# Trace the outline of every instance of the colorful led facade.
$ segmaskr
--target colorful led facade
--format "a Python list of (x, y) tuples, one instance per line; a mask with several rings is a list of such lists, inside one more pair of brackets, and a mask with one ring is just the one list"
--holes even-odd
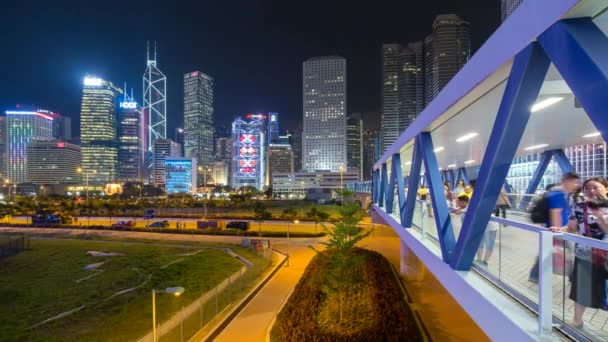
[(27, 181), (27, 148), (30, 142), (37, 140), (51, 140), (53, 128), (53, 113), (45, 110), (34, 108), (25, 108), (21, 107), (14, 110), (6, 110), (7, 124), (7, 140), (6, 171), (5, 178), (14, 184), (22, 183)]
[(117, 98), (122, 92), (121, 88), (116, 87), (110, 82), (97, 78), (87, 76), (84, 80), (84, 85), (81, 109), (81, 139), (82, 167), (84, 175), (95, 175), (89, 182), (104, 182), (114, 181), (117, 176), (117, 150), (116, 127), (116, 114)]
[(196, 180), (197, 164), (194, 158), (171, 157), (169, 158), (165, 158), (164, 164), (165, 168), (166, 188), (165, 189), (168, 194), (177, 193), (194, 193), (196, 190)]
[(259, 114), (255, 115), (247, 115), (248, 122), (238, 118), (232, 123), (232, 139), (233, 143), (232, 164), (232, 187), (237, 188), (248, 186), (252, 186), (261, 190), (265, 184), (265, 162), (266, 134), (265, 130), (266, 124), (266, 115)]
[(170, 139), (158, 139), (154, 142), (153, 151), (153, 164), (152, 173), (153, 185), (156, 187), (165, 187), (166, 184), (165, 179), (165, 160), (168, 158), (172, 158), (181, 157), (181, 145), (175, 142)]

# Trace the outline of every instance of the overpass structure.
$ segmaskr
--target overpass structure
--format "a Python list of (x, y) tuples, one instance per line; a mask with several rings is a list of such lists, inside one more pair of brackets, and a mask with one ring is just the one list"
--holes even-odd
[[(531, 224), (521, 213), (511, 211), (506, 219), (491, 216), (514, 157), (542, 151), (542, 158), (527, 192), (533, 193), (550, 160), (555, 158), (563, 172), (573, 168), (561, 149), (565, 147), (608, 141), (608, 0), (526, 0), (497, 30), (443, 90), (374, 165), (373, 181), (348, 185), (354, 192), (371, 192), (374, 211), (399, 235), (402, 242), (402, 256), (412, 253), (427, 267), (492, 340), (501, 341), (549, 340), (569, 338), (577, 340), (608, 340), (608, 312), (592, 308), (585, 310), (583, 326), (570, 325), (575, 305), (569, 296), (573, 280), (581, 290), (590, 292), (598, 286), (608, 291), (606, 280), (580, 274), (572, 280), (568, 268), (574, 244), (608, 251), (608, 243), (572, 234), (553, 234), (545, 228)], [(451, 214), (445, 199), (443, 180), (477, 180), (469, 206), (463, 215)], [(496, 230), (496, 243), (490, 258), (485, 261), (483, 248), (488, 248), (488, 232)], [(422, 181), (429, 187), (430, 202), (417, 200), (416, 191)], [(539, 281), (528, 281), (528, 275), (539, 259)]]

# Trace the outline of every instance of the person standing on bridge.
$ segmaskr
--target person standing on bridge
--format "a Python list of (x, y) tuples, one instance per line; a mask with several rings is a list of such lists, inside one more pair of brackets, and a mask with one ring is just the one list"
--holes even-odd
[[(561, 184), (552, 188), (544, 194), (541, 200), (545, 202), (547, 213), (545, 227), (561, 227), (567, 225), (570, 214), (570, 207), (568, 199), (569, 194), (575, 191), (579, 185), (579, 176), (573, 172), (567, 172), (562, 177)], [(538, 258), (530, 272), (529, 281), (534, 283), (538, 283), (539, 271), (539, 261)]]
[[(606, 310), (608, 309), (606, 298), (606, 281), (608, 277), (606, 267), (608, 252), (600, 249), (596, 249), (576, 243), (574, 265), (571, 278), (571, 287), (569, 298), (575, 302), (575, 309), (574, 316), (570, 325), (580, 329), (583, 325), (583, 315), (587, 307)], [(590, 238), (602, 240), (608, 238), (608, 181), (599, 177), (595, 177), (584, 181), (582, 188), (586, 201), (574, 204), (572, 215), (566, 227), (551, 227), (552, 232), (566, 232), (575, 233)]]

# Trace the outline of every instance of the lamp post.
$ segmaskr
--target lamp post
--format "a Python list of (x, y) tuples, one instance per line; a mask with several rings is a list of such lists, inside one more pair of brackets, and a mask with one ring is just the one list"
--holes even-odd
[[(285, 266), (289, 267), (290, 265), (290, 255), (289, 251), (290, 233), (290, 225), (291, 221), (288, 221), (287, 238), (287, 250), (286, 248), (287, 254), (287, 265)], [(294, 220), (293, 223), (295, 224), (299, 224), (299, 220)]]
[(138, 184), (137, 187), (139, 190), (139, 199), (141, 199), (142, 194), (142, 190), (141, 185)]
[[(86, 193), (87, 211), (87, 225), (90, 225), (90, 217), (89, 198), (89, 177), (90, 173), (84, 173), (82, 168), (78, 166), (77, 171), (77, 173), (84, 174), (86, 179), (86, 190), (85, 188)], [(95, 174), (98, 172), (94, 169), (91, 173)]]
[(7, 186), (8, 198), (8, 202), (6, 203), (10, 203), (11, 191), (10, 185), (10, 181), (9, 179), (5, 179), (4, 181), (6, 188)]
[(344, 196), (343, 181), (343, 177), (344, 167), (342, 164), (339, 166), (340, 178), (340, 183), (341, 199), (341, 203), (342, 209), (344, 206)]
[(173, 294), (176, 297), (180, 296), (185, 290), (183, 287), (178, 286), (176, 287), (169, 287), (163, 290), (152, 289), (152, 312), (153, 334), (153, 342), (158, 342), (156, 322), (156, 301), (155, 299), (157, 291), (159, 293)]
[[(205, 168), (202, 166), (198, 166), (198, 168), (197, 168), (199, 172), (202, 171), (203, 173), (203, 192), (207, 191), (206, 190), (206, 184), (207, 172), (211, 172), (211, 169), (209, 168)], [(204, 200), (204, 215), (206, 219), (207, 213), (207, 199), (205, 195)]]

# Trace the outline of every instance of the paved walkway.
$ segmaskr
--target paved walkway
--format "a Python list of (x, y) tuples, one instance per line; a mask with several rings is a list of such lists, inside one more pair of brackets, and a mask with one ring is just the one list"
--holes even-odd
[[(289, 267), (283, 267), (266, 285), (255, 297), (237, 316), (218, 337), (214, 341), (249, 341), (253, 342), (258, 341), (262, 342), (266, 340), (266, 335), (272, 321), (277, 314), (281, 306), (297, 283), (301, 277), (306, 267), (316, 252), (305, 246), (300, 245), (290, 247), (291, 258)], [(279, 250), (285, 251), (286, 245), (283, 243), (276, 243), (275, 248)]]

